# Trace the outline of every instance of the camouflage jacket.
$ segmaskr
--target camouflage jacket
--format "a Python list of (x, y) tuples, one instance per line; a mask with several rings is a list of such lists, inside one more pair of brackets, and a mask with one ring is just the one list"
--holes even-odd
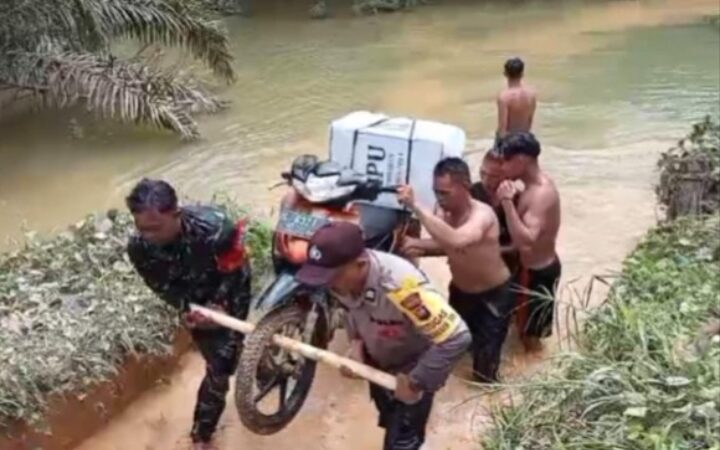
[(178, 240), (165, 246), (158, 246), (150, 243), (137, 234), (130, 238), (127, 249), (130, 260), (147, 285), (163, 300), (182, 311), (187, 311), (190, 303), (204, 304), (213, 303), (223, 305), (229, 314), (239, 318), (247, 308), (250, 270), (243, 244), (244, 222), (235, 223), (220, 209), (207, 206), (182, 207), (181, 216), (182, 235)]

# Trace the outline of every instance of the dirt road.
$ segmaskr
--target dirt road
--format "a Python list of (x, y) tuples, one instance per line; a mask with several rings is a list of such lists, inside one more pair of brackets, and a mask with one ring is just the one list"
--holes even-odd
[[(572, 301), (571, 286), (583, 287), (583, 280), (572, 282), (577, 278), (619, 269), (620, 262), (655, 219), (652, 189), (653, 167), (658, 151), (667, 147), (667, 143), (653, 142), (626, 148), (575, 151), (547, 149), (542, 157), (546, 167), (558, 182), (563, 202), (563, 223), (559, 251), (564, 264), (564, 289), (561, 302)], [(355, 449), (362, 450), (378, 449), (382, 431), (375, 426), (376, 418), (364, 382), (342, 379), (335, 371), (320, 366), (311, 394), (299, 416), (283, 432), (267, 437), (257, 436), (242, 428), (231, 401), (223, 417), (218, 435), (218, 444), (222, 450), (246, 449), (265, 450), (326, 449), (331, 450)], [(195, 392), (204, 372), (204, 366), (198, 355), (191, 354), (184, 358), (179, 369), (167, 382), (143, 396), (103, 430), (75, 450), (170, 450), (186, 448)], [(426, 450), (477, 450), (479, 433), (488, 422), (487, 410), (494, 398), (476, 399), (478, 391), (454, 377), (438, 396), (430, 425)], [(541, 369), (542, 361), (523, 356), (511, 337), (505, 352), (502, 372), (508, 382), (515, 382)], [(439, 285), (446, 286), (449, 276), (442, 260), (426, 261), (425, 268)], [(331, 347), (341, 352), (345, 342), (337, 339)], [(594, 290), (594, 302), (604, 297), (602, 290)], [(462, 376), (466, 369), (465, 361), (455, 373)], [(470, 160), (477, 168), (477, 154)], [(559, 316), (565, 314), (561, 305)]]

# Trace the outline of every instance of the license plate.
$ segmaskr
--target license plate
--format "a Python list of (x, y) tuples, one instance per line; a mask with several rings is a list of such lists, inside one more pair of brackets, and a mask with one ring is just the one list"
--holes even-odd
[(310, 239), (317, 229), (318, 229), (330, 221), (325, 217), (300, 212), (290, 209), (285, 209), (280, 212), (277, 228), (279, 232), (302, 238)]

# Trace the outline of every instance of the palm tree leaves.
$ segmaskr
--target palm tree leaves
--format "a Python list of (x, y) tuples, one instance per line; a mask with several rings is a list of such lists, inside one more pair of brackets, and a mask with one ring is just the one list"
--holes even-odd
[(120, 61), (113, 58), (104, 58), (88, 53), (54, 53), (26, 54), (12, 61), (16, 68), (13, 72), (22, 75), (16, 78), (6, 80), (8, 84), (18, 89), (28, 91), (38, 96), (46, 106), (63, 108), (72, 106), (81, 102), (90, 110), (104, 117), (118, 118), (126, 122), (142, 122), (173, 130), (189, 140), (198, 137), (197, 125), (190, 114), (198, 112), (216, 112), (224, 106), (190, 80), (180, 80), (173, 76), (152, 70), (143, 64)]
[(117, 117), (125, 121), (144, 122), (176, 131), (186, 138), (198, 137), (198, 130), (190, 114), (201, 111), (217, 111), (222, 104), (190, 80), (154, 69), (140, 61), (121, 61), (112, 56), (109, 49), (111, 40), (117, 37), (128, 37), (146, 44), (158, 44), (186, 49), (195, 57), (203, 61), (219, 76), (229, 81), (234, 77), (226, 35), (210, 22), (195, 16), (178, 0), (3, 0), (0, 4), (0, 85), (34, 93), (48, 106), (65, 107), (84, 101), (88, 109), (104, 116)]
[(84, 10), (96, 16), (94, 23), (99, 24), (105, 36), (125, 36), (140, 40), (144, 43), (158, 43), (168, 46), (177, 46), (190, 50), (193, 56), (206, 62), (216, 74), (230, 80), (234, 76), (231, 64), (232, 58), (227, 49), (227, 37), (211, 23), (199, 18), (194, 18), (181, 3), (170, 3), (151, 0), (75, 0), (84, 5)]

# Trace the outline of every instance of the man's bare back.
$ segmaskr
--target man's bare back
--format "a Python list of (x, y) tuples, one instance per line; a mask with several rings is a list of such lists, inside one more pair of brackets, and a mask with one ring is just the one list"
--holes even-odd
[(507, 87), (500, 93), (497, 100), (498, 108), (498, 133), (502, 138), (507, 132), (518, 131), (531, 131), (536, 106), (536, 94), (535, 89), (519, 84), (518, 85)]
[(521, 131), (528, 132), (531, 130), (536, 106), (536, 93), (534, 89), (524, 85), (523, 81), (525, 65), (523, 61), (519, 58), (512, 58), (506, 61), (504, 68), (504, 73), (507, 80), (507, 87), (500, 92), (497, 99), (498, 116), (497, 137), (502, 138), (508, 133), (516, 131)]
[(470, 212), (464, 217), (456, 218), (445, 212), (439, 211), (438, 216), (455, 230), (467, 224), (482, 230), (482, 239), (461, 248), (436, 243), (447, 257), (452, 276), (452, 283), (458, 288), (467, 293), (474, 293), (483, 292), (495, 288), (508, 280), (510, 273), (501, 256), (499, 240), (500, 229), (497, 217), (491, 207), (480, 202), (473, 200)]

